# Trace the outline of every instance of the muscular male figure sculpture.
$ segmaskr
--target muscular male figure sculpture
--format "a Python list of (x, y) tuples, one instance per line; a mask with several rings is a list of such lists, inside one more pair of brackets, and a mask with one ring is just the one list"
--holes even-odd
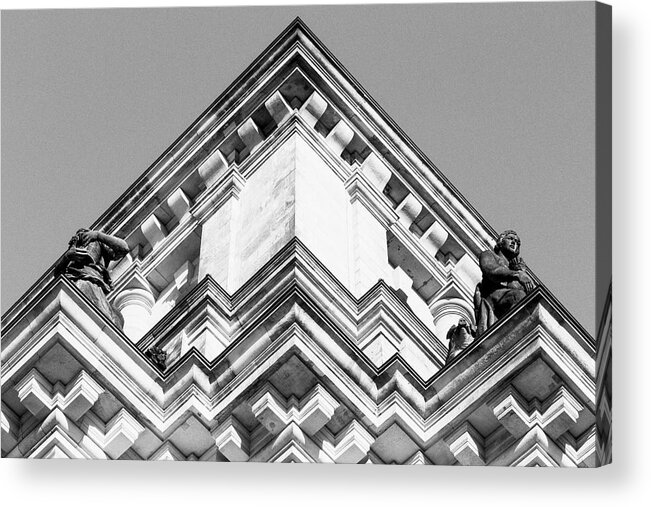
[(83, 294), (93, 302), (99, 310), (108, 316), (118, 327), (123, 328), (123, 315), (108, 302), (106, 295), (111, 289), (111, 280), (107, 268), (110, 261), (122, 259), (129, 251), (127, 243), (122, 239), (97, 231), (93, 231), (86, 229), (79, 229), (69, 242), (68, 249), (55, 268), (55, 276), (62, 275), (73, 281)]
[(477, 335), (479, 336), (503, 316), (530, 292), (534, 287), (532, 279), (526, 272), (526, 267), (523, 260), (519, 257), (520, 249), (520, 239), (515, 231), (508, 230), (500, 234), (494, 250), (487, 250), (480, 254), (479, 262), (483, 277), (481, 283), (477, 285), (475, 296), (475, 311), (477, 327)]

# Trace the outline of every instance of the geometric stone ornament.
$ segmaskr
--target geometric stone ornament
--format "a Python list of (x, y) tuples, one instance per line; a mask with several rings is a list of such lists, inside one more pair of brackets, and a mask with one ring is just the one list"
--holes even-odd
[(247, 461), (249, 457), (249, 431), (231, 414), (221, 425), (212, 432), (214, 438), (218, 449), (229, 461), (234, 462)]
[(373, 436), (356, 420), (352, 420), (347, 426), (342, 429), (334, 436), (326, 429), (319, 434), (324, 438), (322, 445), (323, 450), (330, 456), (335, 463), (357, 463), (369, 453), (370, 448), (374, 441)]
[(431, 465), (432, 463), (423, 452), (419, 450), (411, 457), (401, 464), (405, 465)]
[(391, 334), (384, 333), (380, 330), (373, 335), (369, 335), (369, 337), (364, 339), (359, 345), (363, 352), (378, 368), (398, 353), (400, 344), (397, 341)]
[(215, 149), (197, 169), (198, 173), (208, 188), (214, 185), (219, 180), (221, 176), (227, 169), (229, 164), (219, 149)]
[(74, 421), (78, 420), (82, 416), (92, 407), (104, 390), (90, 375), (83, 370), (64, 387), (59, 381), (53, 386), (37, 369), (32, 369), (15, 387), (21, 402), (33, 415), (37, 415), (44, 409), (51, 410), (56, 407), (60, 408), (64, 413)]
[(167, 441), (161, 445), (159, 449), (154, 452), (148, 459), (150, 461), (186, 461), (190, 459), (181, 453), (171, 442)]
[(72, 439), (63, 431), (56, 426), (48, 435), (45, 440), (41, 441), (38, 445), (31, 449), (29, 453), (22, 457), (32, 459), (100, 459), (100, 456), (95, 455), (84, 452), (80, 447), (78, 442)]
[(492, 466), (514, 466), (576, 467), (577, 463), (569, 456), (562, 449), (539, 425), (534, 424), (530, 430), (518, 440), (512, 443), (508, 449), (502, 449), (497, 457), (488, 463)]
[(513, 386), (509, 385), (491, 400), (488, 405), (498, 420), (514, 438), (518, 439), (528, 431), (533, 425), (539, 425), (551, 437), (555, 439), (567, 431), (578, 420), (579, 412), (584, 408), (564, 386), (559, 387), (555, 392), (542, 402), (534, 398), (531, 402), (527, 402)]
[(403, 463), (421, 449), (418, 446), (408, 434), (403, 430), (399, 424), (394, 423), (379, 435), (372, 445), (373, 452), (385, 463)]
[(105, 424), (94, 415), (92, 413), (88, 413), (81, 423), (81, 429), (106, 452), (109, 457), (113, 459), (117, 459), (132, 446), (144, 430), (144, 427), (123, 407)]
[(445, 441), (449, 446), (452, 453), (459, 463), (466, 466), (481, 466), (485, 465), (484, 452), (484, 439), (469, 422), (464, 422), (447, 437)]
[(266, 383), (249, 401), (253, 414), (270, 433), (277, 434), (292, 421), (296, 422), (306, 434), (313, 435), (329, 422), (339, 404), (321, 385), (317, 384), (299, 401), (294, 395), (286, 400), (271, 383)]
[(556, 442), (566, 455), (570, 457), (575, 463), (588, 467), (592, 467), (596, 466), (597, 448), (596, 427), (592, 426), (582, 435), (575, 439), (568, 431), (559, 437)]
[(434, 221), (430, 227), (423, 233), (421, 240), (430, 254), (434, 256), (443, 245), (450, 234), (445, 229), (438, 221)]
[(24, 434), (19, 442), (8, 455), (8, 457), (41, 458), (47, 455), (54, 457), (97, 459), (107, 459), (106, 453), (73, 421), (59, 408), (55, 407), (35, 426)]
[(167, 438), (167, 441), (174, 445), (175, 448), (185, 456), (201, 456), (208, 450), (215, 447), (215, 441), (210, 432), (196, 415), (189, 413), (181, 424), (177, 424), (175, 428)]
[(251, 461), (260, 462), (296, 462), (303, 463), (330, 462), (327, 456), (308, 435), (304, 433), (297, 423), (292, 421), (283, 428), (268, 445), (251, 457)]
[(511, 466), (516, 467), (553, 467), (557, 466), (555, 462), (540, 446), (536, 445), (530, 449), (517, 460), (512, 463)]

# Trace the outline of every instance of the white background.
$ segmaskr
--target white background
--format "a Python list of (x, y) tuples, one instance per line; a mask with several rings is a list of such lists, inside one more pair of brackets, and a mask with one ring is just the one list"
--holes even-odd
[[(651, 450), (650, 439), (651, 334), (648, 323), (650, 314), (649, 239), (650, 201), (650, 112), (651, 9), (647, 0), (613, 0), (613, 124), (614, 366), (614, 465), (596, 470), (570, 470), (426, 467), (171, 463), (0, 460), (0, 504), (9, 506), (19, 502), (29, 505), (106, 505), (143, 503), (157, 505), (190, 503), (262, 505), (291, 504), (328, 505), (377, 503), (384, 504), (503, 505), (651, 505)], [(183, 2), (110, 2), (57, 2), (58, 7), (176, 6)], [(53, 6), (42, 2), (2, 2), (2, 8), (41, 8)], [(217, 3), (195, 0), (187, 5), (213, 5)]]

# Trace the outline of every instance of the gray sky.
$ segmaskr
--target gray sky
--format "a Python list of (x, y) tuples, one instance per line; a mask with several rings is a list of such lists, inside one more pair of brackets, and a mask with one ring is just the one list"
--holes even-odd
[(313, 31), (495, 229), (515, 228), (523, 239), (522, 254), (528, 264), (590, 333), (594, 333), (595, 234), (594, 229), (594, 3), (467, 4), (334, 7), (262, 7), (112, 10), (9, 11), (2, 12), (2, 138), (1, 209), (2, 313), (61, 255), (76, 228), (90, 225), (190, 124), (298, 14)]

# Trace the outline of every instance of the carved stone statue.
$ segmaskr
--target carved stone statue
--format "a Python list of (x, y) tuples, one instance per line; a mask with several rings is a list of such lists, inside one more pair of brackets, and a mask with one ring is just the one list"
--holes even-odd
[(532, 279), (526, 272), (526, 266), (520, 255), (520, 239), (515, 231), (508, 230), (499, 235), (494, 251), (488, 250), (480, 254), (479, 262), (482, 274), (482, 280), (477, 286), (474, 299), (477, 330), (477, 336), (481, 335), (520, 301), (534, 288)]
[(163, 372), (166, 368), (167, 352), (156, 346), (152, 346), (146, 351), (145, 355), (152, 360), (153, 363)]
[(73, 281), (83, 294), (95, 304), (98, 309), (109, 317), (118, 327), (122, 328), (124, 323), (122, 315), (108, 301), (106, 296), (111, 289), (111, 280), (107, 268), (110, 261), (122, 259), (129, 250), (127, 243), (122, 239), (99, 232), (81, 228), (70, 240), (68, 249), (55, 268), (55, 276), (62, 275)]
[(449, 330), (447, 334), (447, 338), (449, 342), (448, 354), (446, 359), (446, 363), (450, 362), (454, 358), (471, 344), (472, 344), (475, 339), (475, 332), (465, 318), (460, 318), (458, 325), (453, 325)]

